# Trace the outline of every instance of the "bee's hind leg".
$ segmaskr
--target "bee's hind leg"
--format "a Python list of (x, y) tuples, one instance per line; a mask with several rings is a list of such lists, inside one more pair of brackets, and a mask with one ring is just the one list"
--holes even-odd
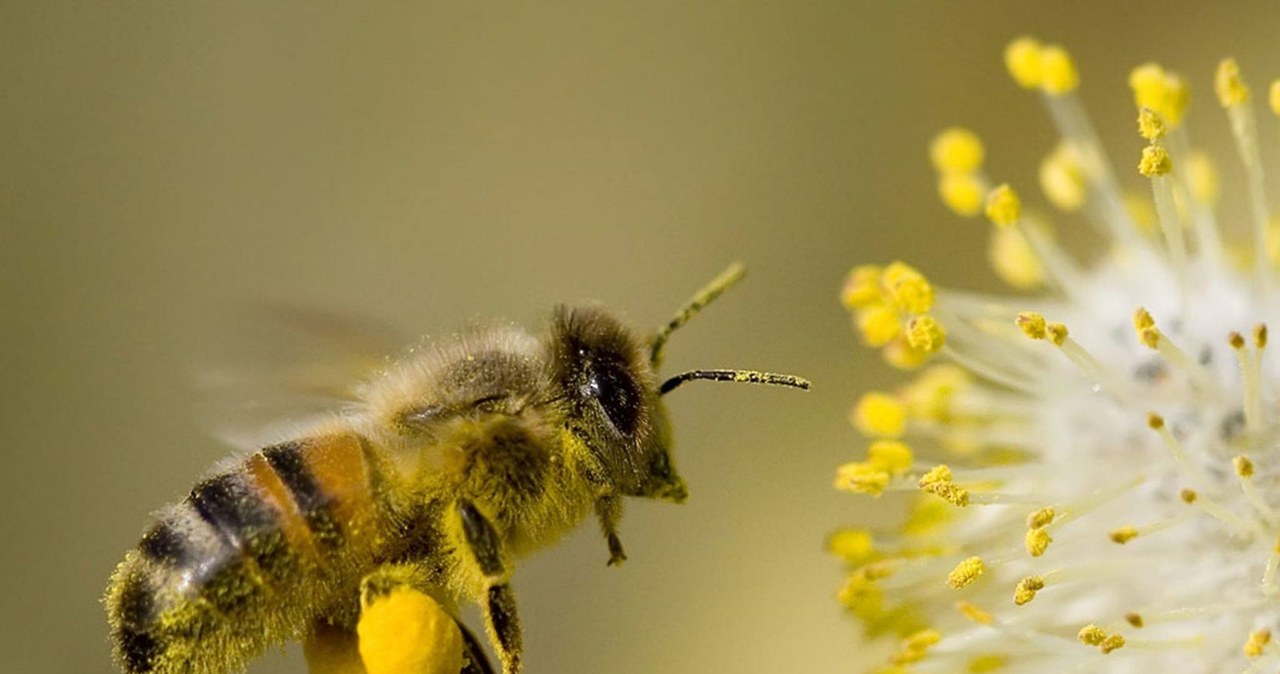
[(621, 517), (621, 500), (616, 494), (609, 494), (598, 497), (594, 506), (602, 531), (606, 538), (610, 554), (608, 566), (617, 566), (627, 559), (618, 534), (618, 524)]
[(502, 660), (504, 674), (517, 674), (521, 671), (522, 636), (513, 592), (508, 582), (510, 571), (504, 561), (500, 538), (492, 524), (469, 500), (458, 500), (457, 507), (467, 545), (487, 584), (484, 602), (484, 608), (490, 634)]
[(426, 570), (414, 564), (387, 564), (365, 576), (360, 587), (358, 622), (354, 629), (319, 624), (303, 645), (312, 674), (347, 674), (351, 672), (370, 674), (402, 674), (406, 672), (460, 672), (464, 674), (494, 674), (480, 644), (462, 622), (437, 597)]

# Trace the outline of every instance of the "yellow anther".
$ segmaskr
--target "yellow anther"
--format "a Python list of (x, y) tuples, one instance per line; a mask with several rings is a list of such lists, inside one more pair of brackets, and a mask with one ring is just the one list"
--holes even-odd
[(1069, 336), (1069, 332), (1066, 326), (1061, 323), (1049, 323), (1046, 327), (1046, 332), (1048, 340), (1056, 346), (1062, 346)]
[(1032, 512), (1027, 516), (1026, 523), (1028, 528), (1035, 529), (1040, 529), (1052, 523), (1056, 517), (1056, 511), (1051, 507), (1045, 507)]
[(1018, 228), (1005, 228), (997, 227), (992, 229), (988, 253), (992, 267), (1001, 280), (1013, 287), (1021, 289), (1032, 289), (1043, 285), (1046, 276), (1044, 265)]
[(1124, 618), (1128, 624), (1135, 628), (1141, 628), (1145, 625), (1144, 620), (1140, 613), (1130, 612), (1125, 614)]
[(867, 494), (878, 497), (888, 485), (891, 477), (888, 472), (869, 463), (863, 462), (849, 462), (838, 467), (834, 483), (835, 488), (844, 491)]
[(875, 552), (874, 540), (870, 532), (864, 529), (846, 528), (837, 531), (827, 538), (827, 550), (849, 564), (857, 564), (867, 561)]
[(956, 517), (954, 511), (950, 505), (933, 498), (920, 497), (916, 499), (906, 520), (901, 527), (902, 533), (907, 536), (917, 536), (929, 534), (937, 531)]
[(1148, 311), (1144, 307), (1140, 307), (1134, 311), (1133, 320), (1134, 329), (1140, 332), (1145, 329), (1155, 327), (1155, 323), (1154, 319)]
[(1233, 468), (1238, 477), (1245, 478), (1250, 478), (1253, 476), (1255, 469), (1253, 462), (1247, 456), (1239, 455), (1233, 458)]
[(1185, 488), (1180, 490), (1179, 497), (1184, 503), (1189, 505), (1194, 503), (1198, 498), (1198, 494), (1194, 489)]
[(1144, 107), (1139, 110), (1138, 121), (1138, 127), (1140, 135), (1149, 142), (1158, 140), (1166, 134), (1165, 124), (1157, 113), (1149, 108)]
[(1000, 227), (1008, 227), (1016, 223), (1021, 215), (1021, 202), (1015, 191), (1007, 184), (1001, 184), (989, 192), (986, 199), (985, 213), (989, 220)]
[(1014, 595), (1014, 604), (1020, 606), (1025, 605), (1034, 599), (1037, 593), (1045, 587), (1045, 582), (1042, 576), (1030, 576), (1020, 580), (1017, 584)]
[(1076, 150), (1068, 142), (1062, 142), (1042, 162), (1039, 169), (1039, 180), (1041, 188), (1048, 199), (1058, 208), (1064, 211), (1073, 212), (1077, 210), (1083, 205), (1087, 193), (1084, 173)]
[(921, 487), (938, 483), (944, 483), (951, 482), (953, 478), (951, 470), (947, 464), (939, 464), (922, 475), (919, 481)]
[(1269, 88), (1269, 107), (1275, 115), (1280, 116), (1280, 79), (1273, 80)]
[(1231, 347), (1236, 350), (1243, 349), (1246, 343), (1244, 337), (1239, 333), (1234, 331), (1229, 333), (1228, 338), (1228, 342)]
[(1253, 331), (1253, 340), (1255, 348), (1260, 349), (1266, 348), (1268, 337), (1268, 332), (1266, 324), (1258, 324)]
[(882, 304), (860, 309), (854, 320), (865, 344), (873, 348), (886, 345), (899, 335), (902, 331), (902, 326), (899, 314), (896, 309), (887, 305)]
[(913, 462), (913, 454), (910, 448), (904, 443), (893, 440), (877, 440), (868, 447), (868, 462), (873, 466), (894, 475), (900, 475), (908, 470)]
[(1220, 196), (1220, 182), (1216, 168), (1211, 158), (1203, 152), (1193, 150), (1185, 163), (1186, 174), (1189, 181), (1193, 198), (1200, 203), (1210, 206), (1216, 204)]
[(1156, 112), (1170, 128), (1176, 128), (1180, 123), (1183, 114), (1189, 101), (1188, 87), (1178, 75), (1165, 71), (1158, 64), (1148, 63), (1134, 68), (1130, 74), (1129, 83), (1134, 95), (1136, 107), (1148, 108)]
[(880, 279), (882, 271), (881, 267), (874, 265), (860, 265), (851, 270), (846, 279), (841, 291), (841, 302), (848, 309), (858, 309), (873, 306), (881, 301)]
[(1116, 650), (1125, 646), (1125, 640), (1123, 636), (1116, 634), (1114, 635), (1110, 635), (1099, 644), (1100, 651), (1104, 654), (1108, 654)]
[(933, 317), (925, 315), (912, 318), (907, 325), (906, 333), (908, 344), (913, 348), (928, 354), (935, 353), (945, 345), (946, 331)]
[(941, 639), (941, 635), (936, 629), (922, 629), (908, 636), (905, 640), (904, 645), (908, 648), (915, 650), (922, 650), (938, 643)]
[(1032, 528), (1027, 530), (1024, 539), (1024, 544), (1027, 551), (1032, 557), (1037, 557), (1042, 556), (1052, 542), (1052, 537), (1042, 528)]
[(1041, 47), (1038, 41), (1032, 38), (1023, 36), (1014, 40), (1007, 45), (1004, 52), (1004, 59), (1007, 70), (1016, 83), (1023, 88), (1030, 89), (1038, 88), (1042, 82), (1040, 59)]
[(950, 420), (952, 413), (952, 398), (958, 392), (970, 386), (971, 378), (966, 370), (951, 364), (942, 364), (929, 367), (900, 391), (901, 398), (907, 406), (909, 416), (940, 421)]
[(1138, 166), (1138, 170), (1143, 176), (1150, 177), (1162, 176), (1168, 174), (1172, 169), (1172, 161), (1167, 151), (1161, 146), (1149, 145), (1143, 149), (1141, 159)]
[(911, 314), (925, 313), (932, 307), (934, 299), (934, 289), (921, 273), (903, 262), (895, 262), (884, 268), (881, 280), (888, 296), (899, 310)]
[(982, 209), (986, 185), (979, 175), (969, 173), (946, 173), (939, 176), (938, 189), (940, 198), (947, 207), (955, 213), (964, 217), (972, 217), (978, 215)]
[(1009, 665), (1009, 657), (1001, 654), (984, 654), (975, 657), (969, 661), (965, 671), (968, 674), (989, 674), (1000, 670)]
[(1157, 349), (1159, 345), (1161, 334), (1157, 328), (1151, 327), (1139, 330), (1139, 339), (1144, 345), (1151, 349)]
[(1109, 539), (1113, 542), (1122, 545), (1137, 537), (1139, 533), (1135, 527), (1129, 526), (1124, 526), (1111, 530), (1108, 535)]
[(966, 507), (969, 503), (969, 494), (966, 489), (955, 484), (952, 480), (952, 474), (949, 467), (944, 464), (940, 464), (923, 475), (919, 480), (918, 484), (921, 490), (939, 497), (957, 507)]
[(1265, 648), (1269, 643), (1271, 639), (1271, 633), (1269, 629), (1263, 628), (1251, 632), (1248, 639), (1242, 649), (1245, 656), (1250, 657), (1257, 657), (1263, 654)]
[(1237, 62), (1232, 58), (1226, 58), (1219, 63), (1215, 74), (1215, 91), (1222, 107), (1232, 107), (1245, 104), (1249, 99), (1250, 92), (1241, 75)]
[(1149, 427), (1154, 430), (1159, 430), (1165, 427), (1165, 419), (1160, 415), (1154, 412), (1148, 414), (1147, 421)]
[(897, 438), (902, 435), (906, 420), (906, 408), (901, 402), (892, 396), (881, 392), (870, 392), (862, 396), (855, 406), (851, 415), (853, 424), (859, 431), (868, 436)]
[(968, 619), (978, 624), (989, 625), (994, 622), (994, 617), (990, 613), (967, 601), (959, 601), (956, 605), (957, 610)]
[(951, 127), (937, 134), (931, 142), (929, 147), (930, 159), (935, 169), (941, 173), (971, 173), (981, 168), (984, 158), (984, 147), (979, 137), (970, 130), (959, 127)]
[(1095, 624), (1089, 624), (1084, 627), (1078, 632), (1077, 637), (1080, 642), (1086, 645), (1093, 646), (1098, 646), (1109, 636), (1102, 628)]
[(1074, 63), (1068, 52), (1060, 46), (1051, 45), (1041, 48), (1039, 56), (1040, 75), (1042, 89), (1047, 93), (1053, 95), (1063, 95), (1073, 91), (1079, 86), (1079, 77)]
[(914, 348), (910, 345), (904, 337), (899, 337), (885, 346), (881, 353), (886, 362), (896, 368), (904, 370), (914, 370), (927, 362), (931, 354)]
[(1043, 340), (1047, 338), (1047, 324), (1043, 315), (1036, 312), (1025, 312), (1018, 314), (1015, 320), (1016, 324), (1027, 337), (1036, 340)]
[(974, 556), (966, 559), (959, 563), (948, 575), (948, 584), (955, 589), (960, 589), (968, 586), (978, 579), (985, 572), (985, 565), (983, 561), (980, 557)]

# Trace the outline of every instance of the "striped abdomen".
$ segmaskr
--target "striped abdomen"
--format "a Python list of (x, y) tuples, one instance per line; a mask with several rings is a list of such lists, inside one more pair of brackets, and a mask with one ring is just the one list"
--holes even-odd
[(185, 500), (165, 511), (116, 570), (108, 589), (107, 606), (117, 658), (128, 673), (205, 674), (237, 669), (268, 645), (301, 634), (316, 614), (340, 601), (348, 593), (354, 606), (356, 584), (378, 553), (389, 525), (377, 500), (387, 471), (380, 467), (367, 440), (353, 433), (312, 438), (273, 446), (252, 455), (235, 468), (199, 483)]

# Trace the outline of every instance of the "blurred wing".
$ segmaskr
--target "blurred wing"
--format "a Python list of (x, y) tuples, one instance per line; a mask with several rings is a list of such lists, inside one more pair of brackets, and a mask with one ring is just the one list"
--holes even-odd
[(371, 320), (295, 306), (273, 305), (239, 313), (231, 321), (230, 337), (218, 340), (203, 350), (209, 354), (196, 369), (195, 378), (200, 395), (200, 415), (215, 436), (240, 449), (255, 449), (289, 437), (300, 429), (332, 415), (353, 403), (357, 386), (382, 368), (410, 342), (397, 330)]

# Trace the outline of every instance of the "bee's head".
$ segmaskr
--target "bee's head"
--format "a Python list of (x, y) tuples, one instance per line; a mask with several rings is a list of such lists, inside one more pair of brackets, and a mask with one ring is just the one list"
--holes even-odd
[(569, 405), (572, 429), (598, 458), (609, 479), (625, 495), (683, 501), (688, 493), (671, 460), (669, 424), (645, 343), (604, 309), (597, 307), (569, 309), (560, 307), (554, 315), (550, 345), (554, 376)]
[(552, 326), (551, 357), (557, 381), (570, 405), (573, 429), (598, 458), (612, 481), (624, 495), (682, 501), (688, 496), (685, 484), (676, 472), (670, 456), (671, 441), (667, 413), (661, 397), (683, 383), (697, 379), (769, 384), (809, 389), (809, 382), (796, 376), (741, 370), (695, 370), (677, 374), (659, 384), (656, 375), (668, 337), (720, 294), (743, 277), (746, 269), (736, 263), (695, 295), (652, 337), (643, 341), (602, 308), (558, 309)]

